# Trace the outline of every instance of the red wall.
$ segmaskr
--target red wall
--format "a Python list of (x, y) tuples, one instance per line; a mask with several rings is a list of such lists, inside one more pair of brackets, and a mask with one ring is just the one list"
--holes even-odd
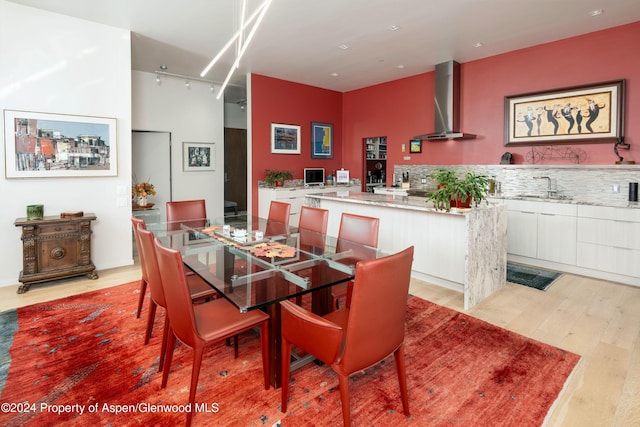
[[(640, 116), (640, 57), (633, 48), (640, 42), (640, 21), (632, 24), (461, 64), (461, 130), (478, 135), (474, 140), (423, 142), (422, 153), (408, 154), (408, 142), (415, 135), (433, 132), (433, 100), (434, 73), (430, 72), (341, 94), (336, 92), (257, 75), (252, 77), (253, 180), (253, 207), (257, 215), (257, 180), (264, 178), (264, 168), (284, 168), (294, 170), (297, 178), (302, 178), (303, 167), (324, 167), (328, 170), (343, 167), (351, 171), (351, 177), (362, 178), (363, 160), (362, 138), (380, 136), (388, 136), (388, 177), (395, 164), (497, 164), (505, 150), (514, 154), (515, 163), (525, 163), (524, 156), (531, 148), (503, 146), (504, 104), (505, 96), (621, 79), (626, 79), (625, 125), (624, 129), (625, 141), (631, 144), (631, 151), (620, 151), (624, 159), (640, 161), (640, 120), (633, 120)], [(302, 155), (270, 155), (270, 122), (298, 124), (302, 127)], [(334, 125), (334, 160), (310, 159), (310, 121), (328, 122)], [(586, 164), (613, 164), (617, 160), (611, 144), (572, 144), (588, 153)], [(545, 160), (545, 164), (571, 164), (564, 160)], [(406, 153), (401, 151), (401, 144), (406, 144)]]
[[(252, 165), (252, 202), (254, 214), (258, 214), (257, 181), (265, 178), (265, 169), (283, 169), (293, 171), (295, 179), (303, 179), (303, 168), (308, 167), (323, 167), (327, 172), (341, 167), (343, 139), (342, 118), (342, 93), (254, 74), (251, 79), (251, 87)], [(301, 125), (301, 154), (271, 154), (270, 137), (272, 121), (275, 123)], [(333, 124), (333, 159), (311, 159), (311, 121)]]
[[(421, 154), (411, 154), (411, 160), (404, 160), (400, 145), (415, 135), (433, 131), (433, 72), (345, 93), (343, 111), (345, 169), (362, 170), (362, 160), (356, 157), (361, 147), (349, 145), (370, 136), (388, 136), (388, 170), (393, 170), (393, 164), (497, 164), (505, 150), (514, 153), (515, 163), (525, 163), (524, 156), (531, 147), (507, 147), (503, 146), (504, 96), (621, 79), (626, 79), (625, 128), (625, 142), (631, 143), (631, 151), (620, 151), (624, 159), (640, 161), (640, 121), (634, 119), (640, 113), (640, 56), (630, 47), (640, 42), (640, 22), (466, 63), (461, 65), (461, 130), (479, 136), (474, 140), (423, 142)], [(617, 159), (610, 144), (574, 144), (570, 146), (586, 151), (588, 158), (585, 164), (613, 164)], [(551, 164), (570, 164), (570, 161), (544, 160)]]

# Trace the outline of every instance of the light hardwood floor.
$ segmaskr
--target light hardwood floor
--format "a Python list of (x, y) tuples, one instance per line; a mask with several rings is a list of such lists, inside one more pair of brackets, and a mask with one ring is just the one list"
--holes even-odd
[[(462, 294), (417, 280), (412, 280), (411, 293), (441, 305), (460, 311), (521, 334), (579, 354), (582, 358), (548, 420), (547, 426), (579, 427), (592, 426), (640, 426), (640, 288), (632, 287), (564, 273), (546, 292), (511, 284), (470, 310), (464, 312)], [(140, 276), (139, 266), (135, 265), (99, 272), (99, 280), (89, 280), (83, 277), (65, 280), (54, 285), (36, 285), (26, 294), (16, 295), (18, 285), (0, 288), (0, 311), (137, 280)]]

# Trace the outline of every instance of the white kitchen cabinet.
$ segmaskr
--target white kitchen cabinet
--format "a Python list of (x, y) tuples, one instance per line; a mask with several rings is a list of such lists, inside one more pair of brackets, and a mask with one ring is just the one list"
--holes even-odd
[(577, 245), (577, 266), (636, 277), (640, 276), (640, 235), (640, 210), (634, 209), (592, 206), (580, 206), (578, 210)]
[(544, 213), (539, 213), (538, 218), (537, 241), (537, 258), (550, 261), (573, 265), (576, 263), (576, 235), (577, 221), (575, 216), (569, 216)]
[(259, 217), (267, 218), (271, 201), (275, 200), (291, 204), (290, 213), (289, 225), (297, 227), (299, 223), (299, 215), (307, 194), (337, 192), (346, 192), (351, 191), (360, 192), (361, 188), (358, 184), (351, 186), (335, 186), (313, 187), (279, 187), (273, 188), (267, 187), (259, 188), (258, 197)]
[(576, 218), (577, 210), (576, 205), (560, 203), (527, 201), (519, 200), (505, 200), (508, 210), (508, 253), (521, 256), (565, 264), (576, 265), (576, 234), (577, 222)]
[(508, 217), (507, 248), (508, 253), (518, 255), (535, 258), (537, 254), (537, 214), (534, 212), (508, 210)]

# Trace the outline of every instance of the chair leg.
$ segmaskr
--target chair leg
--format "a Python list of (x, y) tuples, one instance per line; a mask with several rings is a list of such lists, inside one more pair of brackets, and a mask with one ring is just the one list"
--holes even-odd
[(148, 344), (149, 341), (152, 334), (153, 325), (155, 318), (155, 316), (157, 305), (153, 299), (150, 299), (150, 304), (147, 322), (147, 326), (144, 341), (144, 345)]
[(339, 381), (340, 393), (342, 404), (343, 419), (344, 427), (350, 427), (350, 407), (349, 384), (349, 377), (346, 375), (339, 375)]
[(289, 385), (290, 371), (291, 345), (288, 341), (283, 338), (281, 345), (281, 389), (281, 411), (285, 414), (287, 411), (288, 391)]
[(141, 286), (140, 287), (140, 294), (138, 304), (137, 313), (136, 318), (140, 318), (141, 314), (142, 307), (144, 302), (145, 294), (146, 294), (147, 282), (143, 279), (141, 279), (140, 282)]
[(238, 335), (237, 333), (234, 337), (234, 358), (237, 359), (238, 357)]
[(263, 364), (263, 373), (265, 390), (268, 390), (270, 387), (270, 373), (269, 350), (269, 325), (268, 321), (264, 321), (260, 326), (261, 352)]
[(406, 370), (404, 352), (402, 343), (399, 348), (394, 352), (394, 358), (399, 382), (402, 400), (403, 408), (405, 416), (409, 416), (410, 414), (409, 410), (408, 395), (406, 377)]
[(162, 372), (167, 348), (167, 344), (170, 326), (169, 323), (168, 312), (167, 314), (165, 309), (165, 317), (163, 333), (161, 351), (159, 362), (158, 372)]
[(204, 350), (204, 346), (197, 346), (193, 349), (194, 351), (193, 365), (192, 369), (191, 382), (189, 397), (189, 402), (191, 410), (187, 412), (187, 420), (186, 425), (190, 427), (194, 412), (194, 408), (195, 396), (197, 388), (199, 374)]
[(163, 375), (162, 379), (161, 388), (165, 388), (167, 384), (168, 376), (170, 368), (172, 361), (174, 350), (176, 343), (176, 338), (174, 332), (169, 325), (168, 338), (166, 352), (166, 356), (165, 365), (163, 371)]

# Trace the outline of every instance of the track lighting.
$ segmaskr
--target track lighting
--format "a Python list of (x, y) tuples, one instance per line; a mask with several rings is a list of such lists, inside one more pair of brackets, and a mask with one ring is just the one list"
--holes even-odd
[(161, 79), (159, 75), (156, 75), (156, 82), (159, 86), (161, 83)]

